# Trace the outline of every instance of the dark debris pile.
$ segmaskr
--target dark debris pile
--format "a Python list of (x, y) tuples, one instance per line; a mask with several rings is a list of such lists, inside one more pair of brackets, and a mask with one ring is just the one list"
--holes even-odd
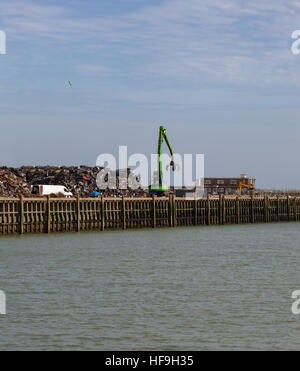
[(11, 169), (0, 168), (0, 197), (15, 197), (23, 194), (24, 195), (29, 195), (30, 193), (30, 186), (27, 181), (25, 177), (19, 176), (14, 173), (16, 172), (11, 171)]
[[(99, 190), (96, 182), (97, 176), (102, 169), (98, 167), (79, 166), (77, 167), (58, 167), (46, 166), (32, 167), (24, 166), (20, 168), (14, 168), (0, 167), (0, 197), (17, 197), (21, 195), (29, 196), (31, 185), (64, 185), (74, 196), (89, 197), (92, 192), (99, 192), (107, 197), (117, 197), (123, 195), (127, 197), (143, 197), (145, 193), (144, 189), (133, 190), (129, 189), (125, 190), (120, 190), (119, 171), (116, 172), (116, 189)], [(128, 168), (127, 172), (128, 176), (132, 174)]]

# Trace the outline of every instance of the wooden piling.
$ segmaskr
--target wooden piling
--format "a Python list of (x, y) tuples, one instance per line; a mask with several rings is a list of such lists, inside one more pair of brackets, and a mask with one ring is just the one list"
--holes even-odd
[(50, 195), (48, 195), (47, 198), (47, 208), (46, 206), (47, 214), (47, 228), (46, 228), (48, 235), (51, 231), (51, 204)]
[(239, 196), (237, 196), (235, 202), (236, 202), (236, 206), (237, 220), (237, 224), (240, 224), (240, 201)]
[(172, 222), (174, 228), (176, 225), (176, 199), (174, 194), (172, 197), (172, 220), (173, 218)]
[(20, 234), (23, 235), (24, 233), (24, 198), (22, 194), (20, 197)]
[(251, 216), (251, 222), (252, 224), (255, 223), (255, 217), (254, 202), (254, 197), (252, 194), (251, 196), (250, 208)]
[(177, 201), (175, 195), (173, 198), (173, 225), (175, 228), (178, 224), (177, 215)]
[(290, 223), (291, 219), (291, 210), (290, 197), (291, 196), (287, 195), (287, 219)]
[(174, 197), (171, 193), (169, 196), (169, 225), (170, 227), (174, 227)]
[(124, 195), (122, 198), (122, 208), (123, 224), (123, 230), (126, 230), (127, 226), (126, 221), (126, 205)]
[(197, 205), (198, 207), (197, 203), (198, 203), (197, 197), (195, 197), (194, 202), (194, 225), (196, 226), (198, 223), (198, 209)]
[(104, 197), (102, 194), (101, 199), (101, 230), (104, 231), (105, 229), (105, 204)]
[(157, 226), (156, 210), (156, 199), (154, 195), (152, 197), (152, 206), (153, 222), (153, 228), (156, 228)]
[(264, 199), (264, 220), (267, 224), (268, 220), (268, 196), (265, 196)]
[(77, 232), (80, 232), (81, 230), (81, 215), (80, 200), (79, 196), (77, 196)]
[(222, 225), (226, 224), (226, 200), (223, 194), (221, 198), (222, 200), (222, 223), (221, 223)]
[(219, 195), (219, 224), (222, 225), (223, 223), (223, 200), (221, 195)]
[(211, 204), (210, 197), (211, 196), (207, 195), (207, 207), (206, 220), (206, 224), (209, 225), (211, 224)]

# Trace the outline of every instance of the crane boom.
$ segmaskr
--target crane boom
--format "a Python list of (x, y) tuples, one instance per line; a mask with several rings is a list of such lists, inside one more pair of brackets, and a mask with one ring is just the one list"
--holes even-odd
[(153, 193), (165, 192), (168, 191), (168, 187), (163, 184), (163, 173), (162, 152), (162, 147), (165, 140), (171, 155), (172, 159), (170, 163), (171, 166), (173, 171), (175, 170), (175, 164), (173, 158), (173, 149), (171, 145), (170, 141), (167, 135), (166, 130), (164, 126), (160, 126), (159, 130), (158, 147), (158, 164), (159, 172), (158, 170), (159, 181), (158, 188), (152, 188), (149, 190)]
[(168, 137), (166, 133), (166, 129), (162, 126), (160, 126), (159, 133), (158, 149), (159, 163), (159, 187), (162, 187), (163, 185), (163, 173), (162, 154), (162, 146), (165, 140), (169, 150), (172, 157), (172, 160), (170, 164), (172, 167), (173, 171), (175, 170), (174, 167), (173, 154), (173, 150)]
[(240, 182), (239, 185), (239, 191), (241, 195), (242, 193), (242, 188), (244, 187), (252, 190), (254, 194), (255, 192), (255, 187), (253, 185), (245, 184), (242, 182)]

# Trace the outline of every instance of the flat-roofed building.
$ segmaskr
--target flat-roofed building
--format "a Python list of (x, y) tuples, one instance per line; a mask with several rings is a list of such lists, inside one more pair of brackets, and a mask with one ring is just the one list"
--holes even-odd
[(205, 195), (209, 194), (212, 195), (216, 195), (220, 194), (229, 195), (239, 194), (241, 188), (241, 194), (246, 194), (244, 195), (252, 194), (256, 186), (256, 178), (250, 178), (245, 174), (241, 174), (241, 176), (237, 178), (232, 177), (230, 178), (224, 178), (220, 177), (216, 178), (205, 178), (204, 183)]
[(181, 197), (185, 197), (196, 196), (200, 193), (200, 197), (211, 195), (251, 195), (256, 187), (256, 178), (249, 177), (245, 174), (241, 174), (240, 177), (231, 177), (226, 178), (220, 177), (204, 178), (196, 180), (196, 185), (194, 189), (186, 189), (185, 187), (179, 188), (181, 189), (171, 187), (171, 190), (175, 192), (176, 196)]

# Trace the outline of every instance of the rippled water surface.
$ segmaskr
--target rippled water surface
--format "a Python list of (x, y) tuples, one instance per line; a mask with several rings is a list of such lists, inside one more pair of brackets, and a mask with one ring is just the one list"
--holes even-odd
[(294, 316), (291, 311), (291, 292), (300, 288), (300, 224), (282, 224), (212, 227), (76, 234), (46, 235), (0, 238), (0, 289), (5, 291), (7, 296), (7, 316), (0, 316), (0, 350), (218, 350), (234, 349), (257, 350), (300, 350), (300, 316)]

